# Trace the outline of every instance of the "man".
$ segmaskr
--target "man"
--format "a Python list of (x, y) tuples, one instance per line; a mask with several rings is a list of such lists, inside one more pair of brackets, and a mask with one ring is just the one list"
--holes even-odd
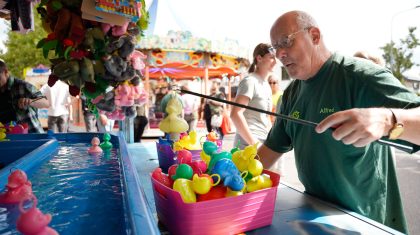
[[(220, 136), (221, 140), (224, 137), (223, 132), (220, 126), (221, 126), (224, 109), (224, 103), (212, 100), (207, 100), (209, 111), (210, 109), (210, 116), (208, 121), (207, 117), (206, 118), (206, 125), (209, 125), (211, 131), (213, 130), (217, 132)], [(226, 97), (224, 93), (220, 91), (220, 82), (213, 82), (212, 86), (210, 90), (210, 96), (220, 99), (224, 100), (227, 98)], [(215, 123), (211, 120), (219, 120)], [(220, 122), (220, 125), (217, 122), (221, 121)], [(209, 129), (208, 126), (207, 129)]]
[[(200, 105), (200, 101), (198, 97), (190, 94), (182, 94), (181, 97), (183, 101), (184, 106), (183, 111), (184, 109), (184, 118), (187, 122), (189, 124), (189, 128), (188, 132), (196, 130), (198, 119), (198, 110)], [(186, 84), (181, 87), (182, 90), (186, 90), (188, 91), (190, 90), (188, 85)]]
[(134, 142), (141, 142), (141, 139), (143, 135), (145, 129), (148, 123), (148, 120), (146, 112), (146, 104), (143, 104), (136, 107), (136, 109), (137, 115), (134, 120)]
[(10, 76), (8, 69), (4, 61), (0, 59), (0, 122), (5, 123), (15, 121), (20, 124), (28, 124), (28, 133), (43, 133), (43, 130), (37, 116), (37, 108), (49, 108), (49, 101), (31, 84), (27, 82)]
[(89, 108), (87, 104), (87, 98), (83, 95), (81, 96), (80, 96), (82, 107), (84, 119), (85, 124), (86, 132), (97, 132), (97, 123), (96, 116)]
[[(377, 138), (391, 134), (392, 138), (400, 138), (395, 124), (400, 122), (399, 109), (374, 108), (381, 107), (408, 109), (420, 106), (420, 98), (410, 92), (386, 69), (370, 62), (350, 57), (345, 57), (329, 51), (324, 44), (321, 32), (313, 18), (305, 12), (293, 11), (284, 14), (277, 19), (271, 29), (270, 36), (277, 57), (283, 64), (289, 75), (295, 79), (285, 91), (281, 102), (280, 113), (304, 120), (321, 123), (316, 129), (281, 119), (277, 119), (265, 142), (259, 149), (258, 155), (262, 157), (265, 168), (271, 167), (282, 154), (294, 148), (296, 164), (299, 178), (308, 193), (337, 204), (405, 233), (407, 229), (390, 148), (376, 142), (370, 143)], [(369, 123), (368, 130), (375, 133), (375, 137), (368, 135), (363, 122)], [(336, 128), (333, 133), (324, 131), (331, 127)]]
[(47, 84), (45, 84), (40, 88), (41, 93), (45, 95), (50, 103), (50, 107), (48, 109), (48, 129), (53, 131), (56, 133), (67, 133), (68, 129), (69, 120), (72, 121), (72, 110), (71, 101), (68, 84), (67, 84), (59, 80), (51, 87)]

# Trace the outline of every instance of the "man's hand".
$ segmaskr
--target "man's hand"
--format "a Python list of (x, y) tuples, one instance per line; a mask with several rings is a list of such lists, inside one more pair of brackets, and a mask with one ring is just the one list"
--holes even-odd
[(32, 100), (28, 98), (20, 98), (18, 101), (18, 105), (19, 109), (25, 109), (31, 104)]
[(393, 123), (391, 110), (380, 108), (368, 108), (366, 109), (352, 109), (338, 112), (329, 116), (319, 123), (315, 130), (319, 133), (322, 133), (328, 129), (331, 128), (335, 129), (332, 134), (333, 138), (340, 140), (347, 145), (351, 144), (357, 147), (362, 147), (386, 135), (387, 135)]

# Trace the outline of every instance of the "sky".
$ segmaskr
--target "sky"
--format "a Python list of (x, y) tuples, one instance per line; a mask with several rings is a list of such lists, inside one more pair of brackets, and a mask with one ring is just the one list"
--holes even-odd
[[(214, 0), (210, 1), (196, 0), (159, 0), (158, 15), (156, 20), (155, 35), (165, 35), (170, 30), (190, 30), (194, 36), (215, 39), (229, 38), (238, 40), (240, 44), (248, 48), (251, 54), (255, 46), (261, 42), (270, 42), (269, 31), (274, 21), (282, 14), (291, 10), (302, 10), (307, 12), (315, 18), (325, 39), (327, 47), (332, 51), (337, 51), (344, 54), (352, 55), (359, 50), (365, 50), (375, 55), (382, 56), (381, 47), (390, 42), (391, 38), (396, 41), (408, 35), (408, 27), (417, 27), (416, 37), (420, 39), (420, 0), (353, 0), (349, 1), (313, 0), (260, 0), (256, 1), (244, 0)], [(420, 47), (418, 47), (415, 54), (415, 61), (420, 64)], [(150, 6), (152, 0), (146, 0), (146, 6)]]
[[(359, 50), (365, 50), (376, 55), (383, 55), (379, 48), (392, 40), (396, 41), (408, 35), (408, 27), (417, 27), (416, 34), (420, 40), (420, 8), (413, 9), (420, 4), (420, 0), (353, 0), (349, 1), (313, 0), (260, 0), (256, 1), (246, 0), (159, 0), (159, 11), (156, 22), (155, 34), (166, 35), (169, 30), (190, 30), (194, 36), (212, 39), (236, 39), (243, 46), (247, 47), (252, 52), (253, 48), (260, 42), (270, 42), (269, 31), (276, 18), (287, 11), (294, 10), (303, 10), (312, 15), (317, 21), (326, 42), (327, 47), (332, 51), (337, 51), (344, 54), (350, 55)], [(0, 24), (0, 41), (5, 39), (7, 31), (3, 20)], [(416, 49), (414, 61), (420, 64), (420, 48)], [(152, 0), (146, 0), (146, 7), (151, 5)], [(5, 46), (0, 42), (0, 48)]]

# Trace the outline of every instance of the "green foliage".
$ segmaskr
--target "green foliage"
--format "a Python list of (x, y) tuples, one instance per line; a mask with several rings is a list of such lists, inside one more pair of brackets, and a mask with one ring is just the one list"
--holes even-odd
[(22, 34), (15, 32), (9, 31), (7, 41), (4, 43), (7, 48), (7, 52), (0, 51), (0, 56), (6, 63), (12, 75), (20, 78), (24, 78), (23, 75), (24, 68), (29, 67), (35, 67), (40, 64), (50, 65), (49, 60), (44, 58), (41, 50), (35, 47), (42, 38), (46, 37), (47, 34), (42, 27), (40, 17), (36, 11), (34, 10), (35, 30), (26, 34)]
[(400, 39), (400, 43), (398, 45), (392, 41), (384, 46), (380, 48), (384, 51), (383, 57), (385, 60), (387, 67), (391, 70), (395, 77), (402, 81), (404, 72), (410, 69), (414, 66), (419, 66), (420, 64), (417, 64), (412, 61), (413, 52), (416, 47), (420, 45), (419, 41), (416, 37), (414, 33), (417, 27), (409, 27), (409, 33), (405, 39)]

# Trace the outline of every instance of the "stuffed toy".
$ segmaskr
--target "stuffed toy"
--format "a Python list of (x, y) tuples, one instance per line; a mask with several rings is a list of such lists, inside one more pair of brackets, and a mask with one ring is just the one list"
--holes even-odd
[(87, 98), (94, 99), (98, 97), (100, 95), (104, 93), (105, 93), (105, 91), (109, 86), (108, 82), (103, 79), (99, 77), (96, 77), (95, 79), (96, 83), (93, 83), (85, 82), (85, 85), (82, 90), (84, 94)]
[[(147, 27), (147, 13), (143, 2), (137, 6), (141, 9), (140, 21), (134, 22), (128, 20), (120, 26), (97, 22), (81, 18), (81, 5), (84, 0), (42, 0), (37, 9), (41, 16), (43, 28), (49, 33), (47, 37), (40, 40), (37, 47), (42, 49), (44, 57), (50, 59), (52, 72), (48, 79), (48, 85), (53, 86), (58, 79), (67, 83), (71, 94), (75, 96), (82, 92), (89, 100), (93, 100), (92, 105), (103, 112), (107, 112), (112, 119), (121, 120), (127, 116), (131, 117), (136, 114), (134, 105), (140, 101), (144, 91), (138, 88), (142, 78), (141, 71), (145, 66), (142, 60), (147, 57), (140, 52), (135, 50), (136, 39)], [(111, 85), (111, 91), (106, 92)]]
[(143, 59), (145, 59), (148, 57), (144, 55), (144, 54), (137, 50), (134, 50), (127, 58), (127, 60), (129, 60), (134, 69), (139, 70), (141, 70), (145, 68), (145, 63), (144, 65)]
[(135, 95), (133, 92), (133, 86), (131, 86), (127, 83), (129, 82), (124, 82), (124, 83), (119, 85), (115, 90), (115, 105), (120, 106), (130, 106), (134, 105), (134, 101)]
[(79, 62), (76, 60), (72, 60), (68, 61), (63, 61), (52, 67), (52, 73), (59, 77), (60, 80), (65, 81), (69, 80), (73, 80), (73, 81), (79, 78), (79, 73), (80, 69)]
[(106, 51), (111, 54), (116, 51), (118, 50), (119, 57), (126, 58), (135, 50), (135, 45), (133, 41), (133, 37), (128, 35), (125, 35), (117, 38), (113, 37), (106, 47)]
[(87, 30), (84, 38), (83, 45), (87, 51), (88, 50), (95, 52), (97, 48), (95, 46), (95, 40), (103, 42), (105, 41), (105, 37), (103, 32), (102, 32), (100, 28), (96, 27), (94, 27)]
[(114, 92), (112, 91), (110, 91), (102, 95), (99, 96), (93, 100), (92, 101), (93, 105), (94, 103), (98, 109), (101, 110), (108, 112), (112, 112), (116, 110), (116, 108), (114, 98)]
[(94, 78), (95, 76), (93, 64), (91, 60), (85, 57), (84, 56), (80, 62), (79, 61), (80, 73), (81, 77), (85, 83), (86, 82), (95, 83), (95, 79)]
[(129, 26), (129, 21), (126, 21), (122, 26), (107, 24), (109, 23), (101, 23), (101, 28), (104, 34), (108, 34), (109, 31), (111, 31), (111, 35), (115, 37), (119, 37), (123, 35), (127, 32), (128, 24)]
[[(104, 62), (104, 65), (106, 69), (106, 73), (114, 77), (121, 77), (122, 73), (126, 70), (127, 66), (127, 62), (125, 61), (120, 57), (116, 55), (111, 55), (103, 58)], [(108, 79), (106, 75), (105, 78), (106, 79), (111, 80), (115, 80), (115, 78), (112, 78)]]
[(116, 108), (114, 111), (110, 112), (106, 112), (105, 114), (109, 119), (116, 120), (125, 120), (125, 115), (122, 109), (120, 108)]

